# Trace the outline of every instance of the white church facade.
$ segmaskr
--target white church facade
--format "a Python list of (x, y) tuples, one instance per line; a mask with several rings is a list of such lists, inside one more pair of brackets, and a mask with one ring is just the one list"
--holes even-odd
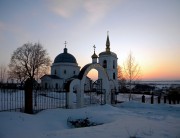
[(92, 69), (96, 69), (98, 72), (98, 80), (102, 80), (102, 88), (104, 89), (106, 97), (105, 99), (107, 103), (111, 102), (112, 96), (111, 98), (112, 89), (118, 89), (117, 68), (117, 61), (118, 59), (116, 54), (110, 50), (110, 44), (109, 35), (107, 35), (105, 51), (99, 53), (99, 56), (96, 55), (95, 50), (95, 45), (94, 48), (94, 53), (91, 57), (93, 62), (86, 65), (81, 69), (79, 67), (75, 57), (72, 54), (68, 53), (68, 49), (66, 47), (66, 41), (65, 43), (65, 47), (63, 52), (56, 56), (53, 63), (52, 62), (51, 70), (51, 74), (49, 75), (44, 75), (41, 79), (41, 86), (44, 88), (53, 88), (57, 89), (66, 90), (68, 93), (68, 106), (70, 107), (72, 104), (72, 93), (77, 90), (77, 101), (79, 107), (83, 106), (84, 102), (83, 100), (84, 94), (85, 89), (90, 89), (90, 85), (91, 80), (87, 76), (87, 75)]
[(72, 54), (68, 53), (68, 49), (66, 47), (66, 41), (65, 43), (65, 47), (63, 53), (61, 53), (58, 55), (57, 55), (52, 64), (51, 69), (51, 74), (49, 75), (44, 75), (41, 79), (41, 84), (43, 88), (48, 89), (52, 89), (50, 88), (56, 89), (60, 89), (62, 90), (64, 86), (64, 83), (68, 80), (72, 78), (76, 78), (78, 75), (80, 71), (80, 68), (77, 63), (76, 59)]

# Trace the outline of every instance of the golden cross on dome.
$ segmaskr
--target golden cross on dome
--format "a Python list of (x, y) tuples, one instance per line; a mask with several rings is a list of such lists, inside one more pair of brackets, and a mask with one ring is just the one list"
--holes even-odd
[(66, 47), (67, 41), (65, 41), (65, 44), (64, 42), (65, 45), (65, 49)]
[(94, 47), (94, 53), (95, 51), (96, 46), (94, 44), (93, 49)]

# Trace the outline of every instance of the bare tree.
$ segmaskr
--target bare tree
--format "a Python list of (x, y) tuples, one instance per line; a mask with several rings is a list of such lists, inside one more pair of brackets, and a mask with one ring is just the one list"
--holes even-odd
[(35, 77), (41, 77), (41, 75), (43, 75), (44, 70), (46, 70), (50, 65), (50, 59), (46, 51), (47, 50), (44, 50), (41, 44), (37, 43), (33, 44), (31, 43), (27, 43), (22, 46), (18, 48), (13, 52), (9, 66), (9, 74), (11, 78), (14, 78), (22, 82), (28, 78), (32, 79), (31, 80), (35, 79)]
[(7, 73), (6, 75), (7, 71), (6, 66), (2, 64), (0, 67), (0, 82), (1, 84), (5, 82), (5, 78), (7, 77)]
[(136, 63), (135, 58), (134, 56), (133, 58), (132, 52), (130, 52), (124, 64), (124, 73), (125, 77), (128, 82), (128, 84), (130, 89), (129, 100), (131, 100), (132, 88), (132, 84), (140, 79), (141, 74), (141, 70), (139, 65)]
[(122, 69), (120, 65), (117, 66), (118, 76), (118, 80), (122, 79), (123, 77)]
[(126, 80), (123, 74), (123, 71), (121, 66), (119, 64), (117, 68), (118, 74), (118, 81), (119, 89), (121, 92), (124, 86), (125, 88), (125, 84)]
[(26, 72), (23, 66), (19, 66), (9, 65), (9, 69), (8, 74), (9, 75), (8, 79), (16, 79), (18, 81), (22, 84), (28, 77), (26, 74)]

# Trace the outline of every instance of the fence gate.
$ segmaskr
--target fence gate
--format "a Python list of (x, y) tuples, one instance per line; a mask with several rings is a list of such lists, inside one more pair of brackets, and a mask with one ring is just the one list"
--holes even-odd
[(85, 100), (84, 104), (85, 102), (85, 105), (95, 104), (99, 104), (103, 105), (106, 104), (105, 95), (105, 89), (102, 88), (102, 79), (99, 79), (94, 82), (91, 82), (90, 85), (89, 89), (85, 89), (84, 93), (85, 93), (84, 97), (85, 97), (84, 101)]

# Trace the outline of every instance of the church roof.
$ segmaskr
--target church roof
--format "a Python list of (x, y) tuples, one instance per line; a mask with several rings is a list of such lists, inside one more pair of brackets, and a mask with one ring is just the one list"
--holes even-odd
[(64, 48), (64, 52), (59, 54), (59, 56), (58, 54), (54, 60), (54, 63), (76, 63), (77, 64), (76, 58), (71, 54), (67, 52), (67, 48)]
[(98, 57), (95, 52), (94, 53), (91, 57), (94, 58), (98, 58)]
[(117, 57), (117, 56), (114, 52), (108, 51), (109, 52), (105, 51), (103, 53), (102, 51), (99, 55), (99, 56), (106, 55), (111, 55), (115, 57)]
[(48, 77), (52, 79), (63, 79), (55, 75), (45, 75), (41, 77), (41, 79), (45, 77)]

